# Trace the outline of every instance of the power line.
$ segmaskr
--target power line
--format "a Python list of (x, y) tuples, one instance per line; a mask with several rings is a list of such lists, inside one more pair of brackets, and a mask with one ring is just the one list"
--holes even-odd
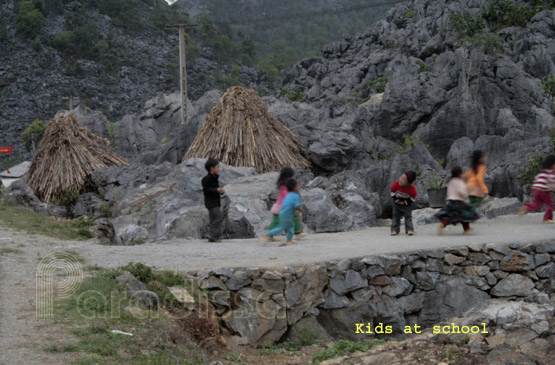
[(300, 13), (284, 16), (274, 16), (263, 18), (255, 18), (251, 19), (230, 21), (214, 22), (216, 24), (222, 24), (231, 25), (251, 23), (259, 23), (272, 21), (287, 20), (308, 17), (325, 15), (330, 14), (335, 14), (354, 11), (383, 6), (390, 5), (394, 5), (407, 1), (405, 0), (395, 0), (397, 1), (392, 1), (374, 4), (361, 5), (346, 7), (324, 10), (304, 13)]

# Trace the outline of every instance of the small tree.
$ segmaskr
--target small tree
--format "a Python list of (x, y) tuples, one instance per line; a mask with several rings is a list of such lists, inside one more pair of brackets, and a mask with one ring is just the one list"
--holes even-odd
[(40, 30), (44, 23), (44, 17), (42, 13), (37, 9), (32, 1), (23, 1), (19, 6), (18, 13), (16, 19), (17, 24), (16, 27), (17, 31), (26, 36), (30, 38), (35, 38)]
[(26, 149), (33, 152), (36, 151), (36, 148), (40, 142), (46, 128), (46, 124), (42, 121), (38, 119), (34, 120), (29, 126), (22, 134), (22, 138)]

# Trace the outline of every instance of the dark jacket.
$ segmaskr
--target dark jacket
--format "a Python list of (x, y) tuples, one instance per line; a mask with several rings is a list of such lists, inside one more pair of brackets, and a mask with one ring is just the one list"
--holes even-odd
[(202, 179), (202, 183), (206, 208), (209, 209), (221, 206), (220, 199), (220, 195), (217, 190), (219, 188), (219, 184), (218, 180), (219, 176), (217, 175), (208, 174)]

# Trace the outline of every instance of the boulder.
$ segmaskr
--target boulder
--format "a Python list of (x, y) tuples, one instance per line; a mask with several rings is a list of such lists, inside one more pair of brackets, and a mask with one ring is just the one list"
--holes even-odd
[(523, 276), (519, 274), (510, 274), (505, 278), (500, 281), (495, 287), (491, 289), (490, 293), (497, 297), (522, 296), (528, 295), (533, 288), (534, 290), (534, 284), (530, 278)]
[(534, 261), (533, 256), (516, 250), (512, 250), (506, 254), (500, 262), (499, 267), (500, 270), (508, 272), (518, 272), (523, 271), (530, 270), (534, 268)]
[(284, 293), (287, 303), (287, 313), (288, 323), (292, 324), (296, 322), (316, 307), (322, 304), (325, 300), (323, 293), (324, 288), (328, 283), (328, 278), (325, 267), (321, 265), (307, 265), (303, 267), (303, 273), (298, 275), (296, 281), (287, 281)]
[(122, 227), (115, 227), (115, 240), (118, 245), (133, 245), (146, 243), (149, 237), (148, 232), (145, 228), (134, 224), (130, 224)]
[(515, 198), (497, 198), (482, 205), (480, 209), (487, 218), (494, 218), (499, 216), (512, 214), (516, 214), (521, 206), (522, 206), (522, 202)]
[(306, 224), (315, 233), (348, 231), (352, 228), (353, 224), (347, 215), (334, 205), (332, 201), (323, 189), (310, 189), (308, 190), (302, 190), (301, 194), (306, 215)]
[(150, 309), (158, 309), (159, 299), (157, 294), (151, 291), (149, 291), (145, 284), (136, 279), (134, 276), (127, 272), (117, 277), (116, 278), (116, 282), (120, 285), (124, 286), (127, 290), (128, 295), (130, 299), (134, 300)]
[(392, 297), (397, 297), (403, 295), (408, 295), (413, 287), (408, 280), (402, 277), (392, 277), (389, 285), (382, 288), (382, 292)]
[(447, 155), (446, 160), (446, 169), (450, 169), (455, 166), (469, 166), (470, 161), (470, 157), (474, 149), (474, 144), (472, 140), (465, 136), (456, 140), (451, 146)]
[(278, 341), (286, 332), (288, 328), (287, 323), (285, 308), (281, 307), (272, 299), (269, 299), (264, 302), (246, 303), (242, 301), (239, 303), (237, 308), (227, 313), (223, 318), (224, 324), (234, 333), (241, 337), (240, 343), (247, 344), (253, 347), (267, 346)]
[(425, 295), (423, 307), (418, 317), (418, 323), (423, 326), (428, 326), (450, 317), (459, 315), (470, 309), (479, 305), (489, 299), (488, 294), (470, 285), (464, 283), (463, 279), (459, 277), (451, 277), (445, 281), (436, 284), (434, 289), (425, 293)]
[(329, 342), (334, 340), (320, 324), (315, 316), (308, 316), (303, 318), (298, 322), (289, 328), (284, 338), (284, 341), (292, 343), (299, 343), (307, 345), (314, 341)]
[(362, 279), (360, 273), (352, 270), (348, 270), (344, 275), (339, 275), (331, 279), (329, 284), (331, 289), (337, 294), (342, 295), (355, 290), (368, 286), (368, 282)]

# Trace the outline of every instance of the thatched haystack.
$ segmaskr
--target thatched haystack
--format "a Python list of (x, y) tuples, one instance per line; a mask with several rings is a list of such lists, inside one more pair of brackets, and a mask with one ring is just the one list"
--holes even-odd
[(39, 199), (46, 202), (62, 201), (67, 193), (74, 193), (81, 190), (86, 190), (90, 182), (90, 176), (93, 171), (103, 167), (129, 165), (127, 160), (112, 151), (109, 141), (94, 134), (78, 123), (73, 115), (58, 114), (47, 126), (39, 146), (38, 152), (33, 159), (28, 172), (28, 185)]
[(205, 122), (183, 159), (196, 158), (216, 158), (226, 165), (242, 167), (255, 167), (259, 173), (264, 173), (279, 170), (285, 167), (300, 167), (307, 168), (311, 166), (309, 161), (302, 155), (303, 147), (296, 135), (270, 113), (262, 98), (255, 91), (239, 87), (230, 87), (206, 118)]

